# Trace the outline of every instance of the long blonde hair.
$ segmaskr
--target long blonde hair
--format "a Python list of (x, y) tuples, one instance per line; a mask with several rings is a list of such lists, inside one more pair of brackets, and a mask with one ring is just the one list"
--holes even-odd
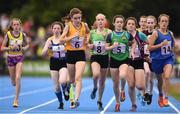
[(22, 23), (20, 19), (18, 18), (12, 18), (10, 22), (8, 27), (8, 31), (12, 31), (13, 30), (12, 26), (14, 21), (18, 21), (20, 24), (21, 26), (22, 24)]

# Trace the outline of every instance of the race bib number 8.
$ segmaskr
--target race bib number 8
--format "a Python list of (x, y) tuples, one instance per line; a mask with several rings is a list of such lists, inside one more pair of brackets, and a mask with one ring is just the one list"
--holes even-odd
[(161, 47), (161, 53), (162, 55), (166, 55), (170, 54), (172, 49), (171, 45), (171, 41), (168, 41), (168, 45), (164, 46)]
[(113, 48), (112, 52), (115, 54), (125, 53), (126, 49), (126, 45), (121, 43), (117, 46), (118, 47)]
[(105, 51), (105, 42), (103, 41), (94, 41), (93, 45), (94, 43), (94, 53), (97, 54), (103, 54)]
[(83, 38), (76, 37), (72, 39), (71, 42), (71, 46), (74, 48), (81, 48), (83, 46), (83, 42), (84, 38)]

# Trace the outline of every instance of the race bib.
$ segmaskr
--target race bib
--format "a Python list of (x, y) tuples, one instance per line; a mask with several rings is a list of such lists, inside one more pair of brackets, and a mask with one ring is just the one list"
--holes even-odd
[(53, 46), (52, 49), (53, 53), (53, 57), (58, 58), (66, 57), (65, 56), (65, 50), (64, 45), (61, 45), (57, 46)]
[(21, 51), (22, 41), (21, 40), (15, 39), (16, 40), (11, 40), (10, 42), (10, 46), (17, 45), (18, 47), (17, 48), (12, 50), (12, 51), (16, 52)]
[(164, 46), (161, 47), (161, 54), (163, 55), (167, 55), (171, 53), (172, 49), (171, 45), (171, 41), (168, 41), (168, 45)]
[(117, 46), (118, 47), (113, 48), (112, 52), (115, 54), (125, 53), (126, 49), (126, 45), (121, 43)]
[(10, 45), (22, 45), (22, 41), (17, 39), (18, 40), (12, 40), (10, 41)]
[(60, 47), (58, 46), (52, 46), (52, 51), (55, 52), (60, 50)]
[(83, 44), (84, 38), (82, 38), (76, 37), (72, 39), (71, 42), (71, 46), (74, 48), (82, 48)]
[(95, 41), (93, 42), (94, 46), (94, 53), (97, 54), (103, 54), (105, 51), (105, 41)]
[(136, 58), (140, 57), (140, 51), (138, 47), (136, 47), (134, 51), (134, 57)]
[(148, 47), (148, 45), (146, 43), (144, 46), (144, 53), (145, 55), (149, 55), (150, 53)]
[[(130, 53), (132, 49), (130, 48), (132, 47), (129, 47), (129, 51)], [(131, 54), (129, 54), (129, 58), (131, 58)]]

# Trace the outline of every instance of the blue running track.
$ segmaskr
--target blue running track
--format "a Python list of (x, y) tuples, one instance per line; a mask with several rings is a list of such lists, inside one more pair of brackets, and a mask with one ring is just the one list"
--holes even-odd
[[(2, 76), (4, 77), (0, 77), (0, 114), (6, 113), (10, 114), (14, 114), (14, 113), (18, 114), (31, 113), (37, 113), (50, 114), (54, 113), (63, 114), (117, 114), (114, 111), (115, 104), (115, 100), (112, 85), (112, 81), (109, 77), (106, 81), (106, 84), (103, 99), (102, 99), (104, 110), (100, 112), (97, 107), (97, 96), (95, 100), (91, 100), (90, 98), (90, 94), (92, 90), (93, 86), (91, 85), (93, 84), (92, 79), (88, 78), (83, 78), (83, 87), (81, 92), (80, 101), (80, 105), (78, 108), (74, 109), (70, 109), (70, 102), (68, 101), (64, 101), (64, 110), (57, 109), (58, 105), (59, 105), (53, 90), (53, 85), (52, 81), (49, 77), (45, 78), (29, 77), (22, 77), (21, 84), (21, 92), (19, 102), (19, 107), (17, 108), (13, 108), (12, 105), (15, 90), (13, 86), (11, 86), (10, 78), (6, 76)], [(140, 102), (140, 101), (137, 100), (137, 112), (130, 112), (131, 105), (127, 89), (127, 84), (126, 87), (126, 99), (125, 101), (121, 103), (120, 109), (120, 113), (123, 114), (143, 114), (148, 113), (148, 114), (152, 113), (161, 114), (167, 113), (168, 114), (180, 114), (180, 102), (176, 100), (172, 97), (169, 97), (170, 105), (169, 107), (160, 108), (157, 102), (158, 95), (157, 94), (157, 89), (158, 88), (154, 87), (153, 100), (151, 105), (142, 106)]]

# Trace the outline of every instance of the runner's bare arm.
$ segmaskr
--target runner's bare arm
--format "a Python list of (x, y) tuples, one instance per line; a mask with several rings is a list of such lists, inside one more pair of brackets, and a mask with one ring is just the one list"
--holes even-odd
[(7, 47), (8, 39), (8, 38), (7, 34), (6, 34), (3, 41), (1, 48), (1, 51), (8, 51), (12, 49), (9, 47)]
[(23, 33), (24, 38), (23, 36), (23, 41), (22, 50), (25, 51), (29, 48), (30, 44), (30, 38), (26, 36), (28, 35), (24, 34)]
[(47, 40), (44, 47), (42, 51), (42, 55), (45, 56), (46, 55), (48, 50), (50, 46), (50, 42), (51, 41)]

